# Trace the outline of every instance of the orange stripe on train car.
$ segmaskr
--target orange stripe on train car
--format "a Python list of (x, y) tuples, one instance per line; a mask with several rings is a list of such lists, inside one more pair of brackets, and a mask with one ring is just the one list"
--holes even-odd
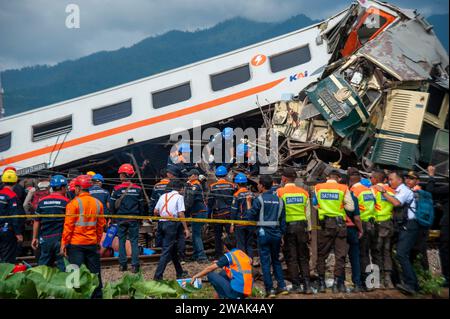
[(0, 161), (0, 166), (6, 165), (49, 153), (50, 153), (55, 149), (64, 149), (82, 144), (106, 137), (153, 124), (169, 120), (194, 113), (218, 106), (230, 102), (258, 93), (265, 91), (274, 87), (283, 81), (286, 78), (282, 78), (277, 80), (223, 97), (192, 106), (181, 110), (175, 111), (125, 125), (71, 140), (25, 153), (6, 158)]

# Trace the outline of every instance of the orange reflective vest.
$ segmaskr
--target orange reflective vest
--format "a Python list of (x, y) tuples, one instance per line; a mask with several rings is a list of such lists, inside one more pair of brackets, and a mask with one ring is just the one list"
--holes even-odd
[(253, 280), (251, 260), (242, 250), (234, 249), (229, 252), (225, 254), (229, 261), (230, 267), (223, 267), (227, 275), (231, 280), (231, 285), (232, 289), (236, 291), (241, 293), (246, 296), (250, 296), (252, 294)]
[(66, 214), (61, 244), (64, 246), (68, 244), (79, 245), (95, 245), (100, 244), (102, 238), (104, 225), (106, 224), (105, 218), (103, 216), (104, 212), (102, 203), (93, 197), (88, 193), (81, 193), (70, 202), (66, 207)]

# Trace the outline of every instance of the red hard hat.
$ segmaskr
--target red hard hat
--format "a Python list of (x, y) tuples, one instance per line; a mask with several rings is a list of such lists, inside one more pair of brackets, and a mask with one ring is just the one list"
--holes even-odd
[(92, 177), (88, 175), (79, 175), (75, 180), (74, 186), (78, 186), (83, 189), (88, 189), (93, 186), (92, 179)]
[(133, 166), (130, 164), (122, 164), (119, 169), (118, 172), (119, 174), (124, 173), (128, 175), (134, 175), (135, 172)]
[(16, 172), (16, 168), (11, 166), (7, 166), (9, 167), (5, 167), (3, 171), (3, 173), (9, 170), (11, 170), (15, 172)]

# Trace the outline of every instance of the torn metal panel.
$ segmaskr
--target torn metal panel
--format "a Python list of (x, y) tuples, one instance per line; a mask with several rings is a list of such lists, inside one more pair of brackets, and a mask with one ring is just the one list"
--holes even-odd
[(306, 90), (307, 95), (309, 100), (330, 124), (338, 135), (345, 137), (349, 135), (368, 119), (369, 115), (366, 110), (363, 103), (360, 98), (349, 83), (339, 73), (335, 73)]
[(440, 42), (432, 31), (426, 32), (422, 24), (417, 20), (411, 20), (402, 22), (386, 31), (376, 39), (368, 43), (358, 51), (358, 55), (364, 56), (383, 70), (401, 81), (418, 81), (431, 79), (431, 75), (436, 65), (440, 65), (445, 69), (448, 65), (448, 55)]

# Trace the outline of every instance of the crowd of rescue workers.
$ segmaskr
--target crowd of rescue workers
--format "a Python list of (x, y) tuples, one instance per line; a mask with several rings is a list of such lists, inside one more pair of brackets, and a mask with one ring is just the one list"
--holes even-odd
[[(429, 204), (429, 197), (423, 195), (448, 193), (448, 186), (436, 186), (434, 166), (428, 168), (429, 179), (423, 190), (419, 190), (420, 175), (412, 171), (405, 174), (395, 171), (376, 170), (365, 176), (358, 169), (349, 167), (345, 175), (336, 170), (331, 172), (310, 189), (299, 186), (296, 168), (287, 167), (277, 174), (259, 176), (256, 187), (250, 188), (247, 174), (233, 172), (228, 165), (216, 165), (214, 182), (206, 184), (206, 178), (198, 168), (193, 167), (180, 176), (179, 165), (170, 165), (165, 169), (161, 180), (154, 185), (147, 210), (143, 189), (134, 183), (135, 167), (125, 162), (118, 170), (121, 184), (115, 186), (111, 193), (102, 186), (105, 180), (102, 175), (89, 172), (69, 180), (61, 174), (40, 179), (37, 187), (24, 187), (20, 183), (14, 167), (6, 167), (2, 173), (0, 189), (0, 263), (15, 263), (23, 237), (25, 218), (3, 218), (27, 213), (36, 215), (33, 221), (32, 249), (39, 251), (38, 264), (65, 268), (64, 258), (76, 265), (85, 264), (89, 270), (99, 276), (100, 283), (92, 298), (102, 298), (101, 263), (99, 258), (117, 253), (121, 272), (128, 271), (128, 259), (131, 255), (131, 272), (140, 273), (139, 230), (144, 220), (135, 216), (159, 216), (157, 223), (155, 246), (163, 249), (153, 279), (162, 280), (166, 266), (172, 261), (178, 278), (188, 278), (189, 274), (182, 268), (186, 261), (209, 264), (202, 272), (190, 276), (192, 282), (206, 276), (220, 298), (245, 298), (252, 295), (255, 267), (260, 266), (267, 298), (274, 298), (278, 295), (323, 293), (327, 291), (326, 271), (329, 254), (334, 253), (333, 283), (331, 289), (332, 293), (367, 292), (376, 289), (398, 289), (405, 294), (414, 295), (420, 290), (413, 262), (419, 256), (423, 267), (428, 269), (427, 242), (429, 227), (420, 217), (418, 211)], [(443, 209), (439, 250), (442, 273), (448, 287), (448, 198)], [(187, 217), (208, 220), (212, 219), (225, 221), (213, 224), (215, 249), (215, 255), (208, 258), (204, 246), (204, 223), (173, 220)], [(317, 231), (317, 259), (311, 269), (311, 232), (316, 226)], [(345, 270), (347, 256), (350, 263), (352, 288), (346, 287)], [(192, 238), (193, 256), (186, 258), (186, 241)], [(311, 214), (317, 212), (318, 221), (315, 226)], [(312, 282), (311, 270), (315, 270), (318, 279)], [(285, 274), (282, 268), (283, 260), (288, 268)], [(252, 226), (239, 221), (255, 221)], [(292, 283), (288, 290), (285, 279)], [(65, 217), (51, 216), (64, 213)]]

